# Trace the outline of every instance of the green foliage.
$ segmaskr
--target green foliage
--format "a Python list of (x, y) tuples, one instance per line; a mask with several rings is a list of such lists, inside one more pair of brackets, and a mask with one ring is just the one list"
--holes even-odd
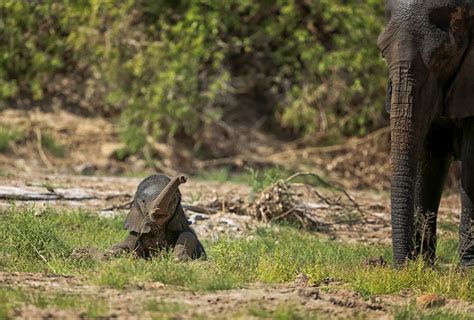
[(251, 187), (251, 195), (254, 195), (262, 191), (269, 186), (279, 180), (287, 178), (292, 174), (288, 170), (278, 167), (271, 167), (262, 170), (258, 170), (251, 168), (248, 169), (248, 173), (249, 177), (248, 183)]
[(4, 127), (0, 127), (0, 152), (4, 152), (8, 150), (10, 144), (18, 139), (18, 133), (9, 129)]
[[(269, 18), (268, 27), (275, 31), (269, 34), (277, 39), (284, 39), (277, 48), (274, 57), (281, 64), (279, 78), (283, 80), (295, 77), (285, 94), (279, 115), (282, 123), (294, 129), (310, 134), (317, 132), (329, 132), (333, 129), (347, 133), (364, 134), (366, 129), (378, 121), (377, 116), (380, 110), (384, 81), (384, 65), (379, 56), (379, 51), (375, 44), (377, 36), (382, 28), (382, 14), (383, 4), (379, 1), (340, 1), (322, 0), (306, 6), (297, 1), (286, 2), (281, 8), (281, 25), (273, 26)], [(284, 32), (291, 34), (288, 38), (284, 38)]]
[(223, 167), (219, 168), (211, 169), (203, 171), (199, 171), (194, 178), (204, 181), (227, 182), (241, 183), (246, 184), (249, 179), (248, 174), (240, 171), (233, 172), (230, 167)]
[(56, 141), (50, 133), (46, 133), (41, 136), (41, 142), (44, 148), (51, 152), (54, 156), (62, 158), (66, 155), (66, 148), (64, 145), (57, 142)]
[(120, 127), (123, 138), (132, 152), (142, 151), (150, 139), (199, 138), (195, 133), (205, 126), (234, 113), (237, 105), (241, 114), (252, 108), (278, 126), (282, 126), (299, 135), (323, 134), (329, 137), (341, 134), (362, 134), (379, 124), (385, 79), (385, 68), (375, 43), (383, 23), (383, 6), (380, 0), (327, 0), (308, 2), (294, 0), (260, 1), (241, 0), (151, 1), (130, 0), (118, 2), (91, 0), (73, 2), (5, 0), (1, 2), (0, 43), (0, 102), (26, 96), (39, 101), (52, 96), (65, 98), (77, 108), (105, 114), (122, 113)]
[(302, 183), (316, 187), (325, 188), (335, 191), (340, 191), (337, 186), (334, 186), (323, 178), (317, 174), (309, 173), (295, 173), (294, 171), (278, 166), (272, 166), (261, 170), (252, 168), (247, 168), (247, 173), (244, 175), (246, 183), (251, 186), (251, 191), (250, 193), (252, 197), (256, 194), (262, 191), (279, 180), (285, 180), (291, 178), (291, 183)]
[(131, 155), (131, 152), (129, 148), (127, 147), (121, 147), (114, 151), (114, 156), (116, 159), (120, 161), (124, 161), (125, 159)]

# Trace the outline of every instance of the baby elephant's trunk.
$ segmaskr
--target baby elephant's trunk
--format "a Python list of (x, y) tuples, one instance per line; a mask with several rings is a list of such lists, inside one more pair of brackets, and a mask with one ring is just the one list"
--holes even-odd
[(184, 175), (180, 175), (173, 178), (166, 186), (152, 203), (151, 207), (149, 212), (152, 219), (155, 220), (160, 220), (165, 219), (170, 217), (175, 212), (168, 212), (169, 207), (170, 203), (173, 199), (178, 189), (179, 185), (184, 183), (188, 180)]

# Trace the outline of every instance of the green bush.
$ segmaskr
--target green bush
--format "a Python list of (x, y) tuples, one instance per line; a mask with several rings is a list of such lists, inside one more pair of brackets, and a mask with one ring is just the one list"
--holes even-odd
[(0, 5), (3, 18), (0, 23), (0, 103), (26, 97), (39, 102), (52, 97), (64, 99), (64, 106), (80, 112), (121, 115), (122, 136), (133, 153), (141, 150), (151, 140), (166, 140), (185, 137), (198, 140), (196, 133), (205, 125), (230, 117), (244, 119), (245, 113), (254, 112), (269, 119), (270, 128), (284, 128), (296, 135), (332, 137), (351, 134), (362, 134), (381, 123), (385, 69), (375, 42), (383, 23), (383, 5), (379, 0), (263, 1), (238, 0), (152, 1), (131, 0), (119, 2), (92, 0), (70, 2), (42, 1), (36, 2), (5, 0)]
[(55, 157), (64, 158), (66, 154), (66, 146), (62, 144), (57, 142), (53, 136), (48, 132), (46, 132), (41, 138), (41, 142), (44, 148), (51, 152)]
[(0, 126), (0, 152), (4, 152), (8, 150), (11, 143), (17, 140), (19, 136), (17, 132), (13, 131), (10, 129)]

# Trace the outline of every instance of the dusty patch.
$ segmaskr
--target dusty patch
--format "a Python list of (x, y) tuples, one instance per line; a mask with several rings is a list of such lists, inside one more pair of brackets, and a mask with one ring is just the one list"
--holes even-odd
[[(192, 318), (198, 316), (211, 316), (218, 318), (225, 316), (244, 314), (250, 309), (272, 311), (281, 305), (291, 305), (297, 310), (308, 312), (316, 312), (322, 315), (341, 317), (352, 317), (363, 313), (365, 317), (378, 318), (385, 314), (389, 305), (378, 302), (365, 301), (360, 296), (343, 291), (336, 291), (329, 293), (321, 291), (317, 287), (294, 285), (270, 285), (256, 284), (246, 288), (208, 293), (204, 292), (195, 293), (159, 284), (148, 284), (140, 288), (129, 288), (121, 290), (84, 285), (79, 278), (65, 277), (50, 277), (40, 274), (0, 273), (0, 286), (5, 287), (13, 287), (31, 290), (65, 295), (72, 294), (79, 294), (83, 296), (93, 296), (107, 301), (111, 311), (104, 316), (121, 318), (138, 317), (146, 317), (150, 315), (149, 310), (144, 310), (143, 305), (154, 301), (158, 304), (184, 304), (185, 308), (179, 312), (179, 317)], [(76, 312), (59, 310), (52, 308), (42, 309), (32, 306), (24, 306), (14, 310), (14, 315), (21, 318), (27, 318), (31, 316), (61, 318), (73, 316), (77, 318), (81, 317), (81, 311)]]
[[(360, 316), (367, 318), (379, 319), (390, 318), (390, 310), (410, 302), (413, 297), (395, 296), (397, 295), (373, 297), (367, 300), (356, 294), (337, 286), (327, 285), (320, 286), (298, 281), (295, 283), (276, 285), (255, 284), (241, 289), (211, 292), (192, 292), (159, 283), (148, 283), (141, 286), (135, 286), (120, 290), (84, 284), (80, 278), (74, 277), (48, 276), (40, 274), (22, 273), (0, 273), (0, 287), (5, 288), (20, 288), (27, 291), (42, 292), (50, 294), (73, 295), (79, 295), (85, 297), (93, 297), (107, 303), (107, 311), (101, 315), (110, 318), (149, 318), (155, 312), (161, 312), (159, 306), (181, 306), (181, 308), (166, 310), (170, 315), (177, 316), (181, 318), (210, 317), (214, 318), (248, 316), (253, 312), (273, 311), (282, 306), (291, 306), (296, 310), (307, 314), (312, 313), (320, 316), (336, 318), (350, 318)], [(40, 308), (29, 305), (14, 308), (13, 316), (20, 318), (81, 318), (85, 312), (80, 310), (60, 310), (56, 308)], [(469, 312), (474, 311), (474, 305), (456, 300), (444, 300), (447, 309), (459, 312)], [(156, 309), (152, 304), (156, 303)]]

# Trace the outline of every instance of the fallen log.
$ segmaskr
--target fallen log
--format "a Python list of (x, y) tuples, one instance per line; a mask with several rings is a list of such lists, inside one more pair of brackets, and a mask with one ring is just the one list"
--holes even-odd
[(56, 200), (71, 201), (77, 201), (84, 200), (97, 199), (97, 197), (86, 192), (80, 189), (66, 189), (43, 192), (38, 190), (38, 188), (21, 187), (9, 186), (0, 186), (0, 199), (4, 200), (27, 201), (52, 201)]

